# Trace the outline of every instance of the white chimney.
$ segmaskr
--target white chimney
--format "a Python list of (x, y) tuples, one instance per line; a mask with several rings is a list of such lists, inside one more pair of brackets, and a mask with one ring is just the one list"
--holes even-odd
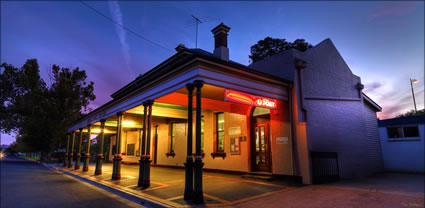
[(214, 55), (225, 61), (229, 61), (229, 50), (227, 46), (227, 40), (228, 32), (229, 32), (231, 28), (221, 23), (213, 29), (211, 30), (214, 35), (215, 43)]

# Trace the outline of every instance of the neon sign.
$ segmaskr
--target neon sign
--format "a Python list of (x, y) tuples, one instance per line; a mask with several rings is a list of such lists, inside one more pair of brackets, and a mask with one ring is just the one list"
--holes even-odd
[(277, 107), (277, 101), (273, 99), (257, 96), (244, 93), (232, 90), (226, 90), (225, 99), (226, 101), (230, 101), (245, 104), (261, 107), (272, 109), (276, 109)]

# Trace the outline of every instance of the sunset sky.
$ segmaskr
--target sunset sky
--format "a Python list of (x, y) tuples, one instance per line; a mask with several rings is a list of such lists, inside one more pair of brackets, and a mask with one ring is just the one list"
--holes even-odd
[[(221, 22), (231, 27), (228, 38), (230, 54), (230, 59), (245, 65), (249, 65), (250, 46), (268, 36), (275, 38), (286, 38), (289, 42), (301, 37), (315, 46), (327, 37), (331, 39), (353, 72), (360, 77), (365, 87), (364, 92), (379, 104), (384, 110), (377, 115), (381, 119), (391, 118), (414, 108), (410, 86), (409, 77), (420, 81), (414, 85), (418, 110), (424, 108), (424, 2), (416, 1), (391, 2), (375, 1), (347, 2), (343, 1), (335, 2), (290, 2), (282, 1), (275, 2), (243, 1), (227, 2), (223, 1), (156, 2), (140, 1), (136, 2), (98, 1), (85, 1), (91, 6), (104, 15), (134, 31), (141, 36), (137, 36), (121, 28), (79, 1), (49, 1), (41, 2), (1, 1), (1, 61), (21, 67), (27, 59), (38, 58), (42, 77), (47, 80), (47, 72), (53, 64), (71, 68), (78, 67), (88, 72), (88, 80), (94, 81), (97, 99), (90, 105), (93, 110), (111, 99), (110, 94), (174, 54), (174, 49), (180, 42), (191, 48), (195, 47), (195, 27), (191, 14), (208, 21), (199, 25), (198, 47), (207, 51), (213, 51), (214, 39), (210, 30)], [(14, 136), (2, 134), (1, 144), (8, 144), (14, 141)]]

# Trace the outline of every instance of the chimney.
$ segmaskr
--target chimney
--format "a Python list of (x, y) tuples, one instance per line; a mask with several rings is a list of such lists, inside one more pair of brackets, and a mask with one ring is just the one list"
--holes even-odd
[(227, 46), (227, 37), (229, 30), (230, 32), (230, 27), (227, 26), (222, 23), (211, 30), (214, 35), (215, 43), (214, 55), (225, 61), (229, 61), (229, 50)]
[(185, 49), (186, 48), (184, 44), (180, 44), (175, 48), (176, 52), (179, 52)]

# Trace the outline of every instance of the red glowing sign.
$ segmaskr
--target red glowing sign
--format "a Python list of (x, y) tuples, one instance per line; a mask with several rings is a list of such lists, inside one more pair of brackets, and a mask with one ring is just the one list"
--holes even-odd
[(272, 109), (276, 109), (277, 108), (277, 104), (276, 100), (268, 98), (252, 95), (232, 90), (226, 90), (226, 92), (225, 97), (226, 101), (230, 101), (245, 104), (261, 107)]

